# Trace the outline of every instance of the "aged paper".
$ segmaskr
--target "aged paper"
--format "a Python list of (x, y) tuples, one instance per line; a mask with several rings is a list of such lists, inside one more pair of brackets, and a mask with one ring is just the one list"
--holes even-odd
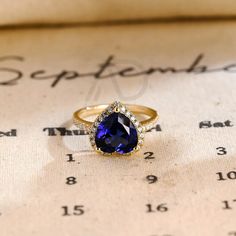
[(227, 17), (236, 15), (236, 2), (233, 0), (207, 0), (203, 1), (195, 0), (188, 1), (188, 0), (123, 0), (69, 0), (42, 0), (38, 1), (34, 0), (10, 0), (0, 0), (0, 25), (19, 24), (52, 24), (75, 23), (100, 22), (127, 20), (144, 20), (165, 18), (186, 17)]
[[(227, 236), (236, 235), (235, 141), (236, 103), (235, 91), (236, 61), (236, 32), (235, 23), (219, 23), (171, 24), (160, 24), (81, 28), (64, 28), (29, 30), (9, 30), (1, 31), (0, 38), (1, 51), (0, 60), (0, 164), (0, 227), (1, 236), (52, 236), (110, 236), (200, 236)], [(157, 128), (146, 134), (144, 148), (134, 156), (117, 158), (101, 156), (93, 152), (86, 135), (79, 135), (71, 121), (72, 112), (85, 105), (114, 102), (114, 100), (150, 106), (158, 110), (160, 118)], [(133, 69), (127, 73), (121, 73), (128, 67)], [(106, 62), (107, 66), (102, 73), (100, 69)]]

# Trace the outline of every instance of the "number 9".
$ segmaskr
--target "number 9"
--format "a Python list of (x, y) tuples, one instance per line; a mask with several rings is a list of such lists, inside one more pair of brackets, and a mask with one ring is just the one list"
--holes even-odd
[(157, 176), (153, 175), (148, 175), (146, 178), (149, 184), (152, 184), (158, 181), (158, 180)]

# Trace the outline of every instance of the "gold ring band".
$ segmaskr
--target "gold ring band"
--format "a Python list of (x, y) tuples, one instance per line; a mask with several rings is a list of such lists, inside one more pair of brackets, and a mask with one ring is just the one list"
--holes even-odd
[[(74, 122), (76, 126), (79, 126), (79, 128), (83, 128), (88, 127), (85, 129), (87, 129), (93, 125), (93, 122), (86, 120), (86, 118), (94, 115), (98, 115), (103, 111), (110, 105), (108, 104), (101, 104), (103, 105), (98, 105), (88, 106), (80, 109), (74, 112), (73, 117)], [(148, 116), (150, 118), (140, 121), (141, 124), (146, 127), (146, 131), (152, 128), (153, 127), (152, 125), (157, 121), (158, 117), (157, 111), (153, 109), (145, 106), (139, 105), (126, 104), (126, 107), (132, 112), (136, 115), (140, 115), (139, 114)]]
[[(129, 154), (140, 149), (140, 148), (143, 143), (144, 133), (149, 130), (156, 126), (156, 124), (158, 117), (156, 110), (145, 106), (139, 105), (127, 104), (123, 104), (119, 102), (115, 102), (111, 104), (106, 104), (89, 106), (82, 108), (78, 110), (73, 113), (73, 120), (75, 125), (80, 129), (85, 131), (85, 133), (90, 134), (90, 141), (95, 150), (101, 153), (106, 154), (111, 154), (115, 153), (124, 155)], [(94, 122), (88, 120), (89, 117), (96, 116), (97, 116)]]

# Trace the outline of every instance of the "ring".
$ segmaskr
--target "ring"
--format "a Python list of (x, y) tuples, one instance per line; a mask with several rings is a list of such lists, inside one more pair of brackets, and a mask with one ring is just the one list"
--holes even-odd
[[(83, 131), (90, 136), (90, 142), (95, 151), (105, 155), (111, 155), (115, 154), (122, 155), (129, 155), (136, 151), (140, 149), (143, 144), (144, 140), (144, 134), (148, 131), (155, 127), (157, 122), (158, 116), (157, 112), (153, 109), (148, 107), (139, 105), (123, 104), (117, 101), (111, 104), (107, 105), (102, 105), (88, 106), (80, 109), (74, 112), (73, 117), (74, 124), (81, 130), (85, 130)], [(87, 119), (90, 117), (97, 115), (94, 122)], [(138, 117), (142, 117), (139, 120)]]

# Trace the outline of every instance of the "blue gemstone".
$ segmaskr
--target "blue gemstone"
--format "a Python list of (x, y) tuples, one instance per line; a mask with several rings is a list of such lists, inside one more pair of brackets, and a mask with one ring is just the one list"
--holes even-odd
[(96, 132), (95, 139), (96, 146), (106, 153), (111, 153), (116, 152), (122, 154), (131, 152), (137, 145), (138, 141), (138, 138), (136, 129), (134, 125), (128, 117), (121, 113), (116, 113), (114, 112), (108, 116), (99, 124)]

